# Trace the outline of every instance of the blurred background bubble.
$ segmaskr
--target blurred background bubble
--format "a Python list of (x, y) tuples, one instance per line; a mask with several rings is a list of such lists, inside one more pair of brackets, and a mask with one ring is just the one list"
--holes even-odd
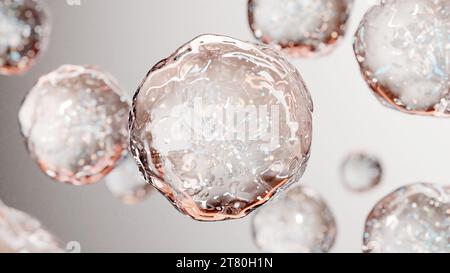
[[(63, 241), (79, 241), (83, 251), (215, 252), (219, 251), (242, 252), (258, 251), (251, 238), (251, 218), (223, 223), (206, 224), (195, 222), (182, 216), (160, 195), (156, 194), (135, 206), (125, 206), (115, 200), (102, 183), (79, 188), (51, 182), (30, 159), (23, 144), (17, 120), (17, 115), (22, 99), (37, 81), (38, 77), (65, 63), (94, 64), (111, 73), (130, 96), (134, 93), (148, 69), (186, 41), (202, 33), (216, 33), (256, 42), (247, 21), (247, 0), (207, 0), (170, 0), (158, 1), (88, 0), (72, 6), (63, 1), (46, 1), (52, 14), (52, 34), (47, 50), (26, 74), (16, 77), (0, 77), (0, 198), (10, 206), (33, 215)], [(373, 207), (382, 197), (407, 183), (415, 181), (432, 181), (436, 183), (448, 183), (448, 142), (450, 131), (447, 120), (410, 116), (386, 109), (375, 100), (361, 76), (352, 48), (352, 36), (371, 1), (355, 1), (346, 35), (340, 45), (327, 57), (316, 59), (300, 59), (292, 61), (302, 74), (314, 100), (315, 107), (312, 155), (303, 180), (321, 194), (334, 213), (339, 234), (332, 252), (360, 252), (365, 219)], [(356, 146), (376, 153), (387, 170), (379, 187), (363, 195), (353, 194), (341, 185), (339, 170), (342, 161)]]

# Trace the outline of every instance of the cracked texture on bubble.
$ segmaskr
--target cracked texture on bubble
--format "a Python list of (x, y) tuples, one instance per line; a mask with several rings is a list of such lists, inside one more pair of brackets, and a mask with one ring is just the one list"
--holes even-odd
[[(282, 188), (286, 187), (303, 174), (310, 152), (312, 124), (312, 100), (297, 70), (273, 49), (244, 42), (223, 36), (203, 35), (185, 45), (167, 59), (163, 60), (152, 69), (141, 85), (134, 98), (131, 119), (131, 149), (147, 180), (154, 178), (152, 182), (181, 212), (197, 220), (212, 221), (241, 218), (266, 201)], [(233, 109), (245, 109), (251, 105), (265, 107), (267, 111), (239, 116), (233, 114)], [(231, 112), (232, 122), (225, 122), (226, 112)], [(258, 123), (256, 128), (246, 127)], [(200, 106), (201, 111), (191, 111)], [(202, 130), (198, 130), (198, 124), (202, 125)], [(272, 113), (271, 108), (279, 110)]]
[(385, 0), (368, 11), (360, 25), (355, 37), (354, 49), (364, 77), (375, 93), (384, 104), (401, 111), (413, 114), (440, 116), (450, 117), (450, 11), (450, 0)]
[(370, 253), (450, 253), (450, 188), (429, 184), (415, 184), (403, 187), (383, 198), (374, 208), (371, 212), (366, 221), (363, 239), (363, 251)]
[(249, 0), (248, 5), (248, 13), (249, 23), (255, 37), (268, 44), (274, 44), (282, 47), (290, 54), (294, 56), (308, 57), (318, 54), (325, 54), (331, 51), (336, 42), (345, 34), (350, 11), (354, 0)]
[(22, 133), (26, 141), (26, 145), (32, 157), (47, 175), (58, 181), (81, 185), (97, 182), (113, 169), (117, 161), (121, 159), (126, 152), (128, 135), (127, 124), (128, 113), (130, 108), (126, 98), (121, 93), (112, 77), (93, 68), (80, 66), (66, 65), (40, 78), (38, 82), (27, 95), (20, 109), (19, 118)]

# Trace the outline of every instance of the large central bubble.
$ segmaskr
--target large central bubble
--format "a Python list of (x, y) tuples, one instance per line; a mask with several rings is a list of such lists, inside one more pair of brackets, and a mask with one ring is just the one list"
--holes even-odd
[(212, 221), (241, 218), (268, 200), (278, 191), (297, 179), (303, 174), (310, 153), (312, 124), (312, 101), (299, 73), (278, 53), (268, 47), (251, 44), (223, 36), (203, 35), (184, 45), (171, 56), (157, 64), (146, 77), (135, 95), (131, 120), (131, 149), (147, 179), (153, 183), (179, 210), (197, 220)]

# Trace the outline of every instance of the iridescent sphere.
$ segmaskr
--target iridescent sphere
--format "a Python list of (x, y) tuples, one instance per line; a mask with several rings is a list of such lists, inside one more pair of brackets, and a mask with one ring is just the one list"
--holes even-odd
[(39, 53), (45, 48), (49, 38), (50, 28), (48, 22), (48, 13), (42, 2), (35, 0), (2, 0), (0, 3), (0, 74), (6, 75), (17, 74), (25, 72), (30, 66)]
[(363, 251), (370, 253), (450, 253), (450, 188), (429, 184), (413, 184), (401, 188), (383, 198), (374, 208), (369, 215), (366, 221), (363, 239)]
[(36, 253), (63, 252), (63, 250), (59, 247), (58, 242), (49, 232), (45, 230), (37, 220), (22, 212), (6, 206), (0, 200), (0, 253)]
[(254, 216), (252, 228), (254, 239), (258, 247), (265, 252), (316, 253), (322, 253), (327, 252), (333, 247), (337, 232), (335, 220), (332, 212), (317, 192), (310, 188), (304, 187), (295, 187), (287, 192), (272, 203), (258, 211)]
[(385, 0), (373, 7), (367, 12), (356, 33), (354, 44), (354, 50), (362, 71), (363, 76), (380, 101), (388, 107), (411, 114), (450, 117), (450, 0)]
[(32, 157), (46, 174), (56, 180), (77, 185), (82, 185), (97, 182), (113, 169), (118, 161), (126, 154), (128, 137), (127, 123), (128, 113), (130, 108), (126, 98), (122, 95), (115, 81), (112, 77), (93, 68), (81, 66), (66, 65), (40, 78), (38, 82), (27, 95), (20, 109), (19, 118), (22, 133), (25, 139), (27, 147)]
[(248, 16), (250, 26), (256, 38), (268, 44), (274, 44), (280, 47), (293, 56), (306, 57), (310, 57), (317, 54), (326, 54), (330, 52), (335, 44), (345, 33), (349, 16), (353, 2), (353, 0), (248, 0)]
[(274, 49), (241, 41), (228, 37), (212, 35), (202, 35), (184, 45), (172, 55), (152, 68), (135, 95), (130, 120), (131, 150), (146, 178), (183, 213), (197, 220), (213, 221), (242, 218), (259, 206), (267, 202), (273, 195), (296, 181), (303, 173), (310, 154), (312, 126), (312, 101), (299, 73)]
[(129, 157), (109, 174), (105, 177), (105, 183), (108, 188), (114, 196), (121, 200), (123, 203), (131, 205), (136, 204), (141, 201), (150, 193), (153, 188), (153, 186), (144, 179), (138, 168), (134, 159)]
[(375, 157), (365, 153), (353, 153), (346, 158), (343, 163), (341, 167), (341, 177), (345, 187), (352, 191), (357, 192), (365, 192), (370, 190), (380, 184), (383, 173), (383, 170), (380, 161)]

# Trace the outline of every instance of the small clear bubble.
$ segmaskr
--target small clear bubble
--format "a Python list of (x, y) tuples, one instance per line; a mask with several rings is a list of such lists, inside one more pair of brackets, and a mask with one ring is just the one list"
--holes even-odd
[(122, 201), (123, 203), (131, 205), (136, 204), (143, 200), (150, 193), (153, 188), (153, 186), (144, 179), (137, 166), (135, 160), (131, 157), (127, 157), (127, 159), (106, 176), (105, 181), (106, 185), (113, 195)]
[(382, 166), (379, 160), (374, 156), (364, 153), (354, 153), (346, 157), (341, 167), (341, 177), (342, 181), (346, 188), (352, 191), (357, 192), (365, 192), (370, 190), (374, 188), (381, 183), (383, 172)]
[(287, 252), (292, 253), (324, 253), (329, 251), (333, 247), (337, 233), (336, 224), (333, 214), (327, 205), (316, 191), (310, 188), (302, 186), (297, 186), (284, 193), (271, 203), (257, 211), (253, 219), (253, 223), (252, 228), (255, 242), (260, 249), (266, 252), (270, 252), (275, 253), (279, 252), (283, 253)]

